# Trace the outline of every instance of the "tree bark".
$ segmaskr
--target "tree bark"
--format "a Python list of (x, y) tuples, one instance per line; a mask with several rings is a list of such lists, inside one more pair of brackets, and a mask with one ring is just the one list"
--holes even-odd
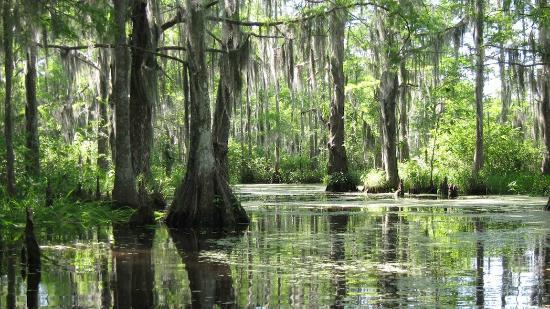
[[(240, 95), (242, 85), (242, 81), (240, 73), (240, 52), (234, 50), (233, 52), (221, 54), (219, 62), (220, 74), (214, 115), (213, 128), (213, 144), (215, 160), (219, 168), (219, 172), (226, 180), (229, 179), (228, 152), (229, 129), (231, 121), (232, 109)], [(221, 50), (233, 50), (240, 48), (240, 28), (236, 25), (225, 22), (222, 26)], [(238, 5), (227, 2), (224, 7), (224, 17), (234, 19), (238, 18)]]
[(31, 40), (27, 49), (26, 55), (27, 59), (27, 71), (25, 77), (26, 99), (27, 99), (25, 111), (26, 127), (26, 147), (27, 147), (25, 159), (26, 172), (35, 177), (39, 176), (40, 172), (39, 140), (38, 125), (38, 104), (36, 96), (36, 65), (37, 49), (35, 41)]
[(346, 151), (344, 144), (344, 121), (345, 91), (344, 86), (345, 80), (343, 67), (344, 57), (344, 35), (347, 12), (343, 9), (335, 9), (330, 16), (330, 27), (331, 53), (330, 64), (333, 81), (333, 96), (330, 107), (328, 152), (329, 156), (328, 165), (328, 173), (332, 178), (340, 174), (343, 179), (337, 183), (329, 183), (326, 190), (334, 192), (351, 191), (356, 191), (357, 189), (353, 181), (349, 178)]
[[(541, 77), (541, 89), (542, 94), (541, 111), (542, 136), (544, 143), (544, 150), (541, 170), (544, 175), (550, 175), (550, 25), (547, 20), (541, 23), (539, 33), (539, 43), (542, 48), (542, 61), (544, 64)], [(548, 7), (548, 0), (539, 0), (541, 10)]]
[(484, 23), (484, 0), (475, 0), (475, 26), (474, 39), (475, 43), (476, 73), (475, 96), (476, 110), (476, 140), (474, 156), (473, 172), (472, 175), (474, 179), (478, 176), (481, 169), (484, 163), (483, 123), (483, 101), (484, 79), (484, 39), (483, 35)]
[(4, 0), (3, 11), (3, 22), (4, 40), (3, 38), (4, 48), (5, 76), (5, 96), (4, 101), (5, 105), (4, 116), (4, 131), (6, 147), (6, 184), (7, 192), (10, 197), (15, 197), (16, 193), (15, 182), (14, 158), (13, 137), (12, 103), (12, 81), (14, 65), (13, 62), (13, 24), (11, 12), (12, 10), (12, 0)]
[(251, 95), (251, 83), (249, 75), (249, 71), (247, 69), (247, 81), (246, 102), (246, 116), (247, 122), (246, 120), (247, 144), (247, 148), (248, 157), (252, 159), (252, 132), (251, 127), (252, 115), (250, 99)]
[(109, 58), (106, 50), (99, 50), (99, 62), (100, 66), (99, 85), (100, 98), (99, 107), (98, 134), (98, 154), (97, 163), (100, 170), (104, 172), (108, 172), (109, 164), (108, 156), (109, 148), (109, 143), (108, 108), (107, 110), (109, 93), (110, 75), (110, 71)]
[(505, 62), (506, 62), (505, 50), (503, 44), (500, 45), (499, 62), (499, 67), (501, 87), (501, 105), (500, 122), (504, 124), (508, 121), (508, 115), (509, 109), (511, 102), (511, 88)]
[[(218, 163), (220, 174), (227, 180), (229, 176), (228, 155), (228, 146), (230, 123), (231, 111), (232, 91), (226, 83), (227, 81), (227, 76), (220, 76), (217, 93), (214, 115), (213, 127), (214, 147), (214, 154), (217, 165)], [(220, 61), (220, 74), (223, 75), (229, 64), (224, 64), (227, 60), (222, 54)]]
[(190, 137), (190, 123), (189, 114), (190, 98), (189, 87), (190, 89), (189, 82), (189, 77), (188, 66), (184, 64), (183, 71), (183, 80), (184, 104), (184, 137), (185, 155), (188, 155), (189, 151)]
[(406, 68), (406, 63), (403, 59), (400, 64), (399, 73), (399, 84), (400, 82), (399, 93), (400, 113), (399, 120), (401, 141), (400, 142), (400, 161), (403, 162), (409, 160), (410, 154), (409, 156), (408, 132), (408, 117), (407, 113), (408, 107), (408, 99), (409, 95), (408, 88), (408, 72)]
[(157, 91), (157, 65), (155, 57), (152, 53), (145, 52), (144, 50), (156, 50), (158, 37), (154, 23), (151, 19), (152, 10), (150, 1), (146, 0), (137, 0), (132, 5), (132, 45), (136, 47), (131, 49), (130, 102), (130, 136), (132, 159), (132, 164), (135, 176), (142, 174), (149, 178), (150, 174), (150, 157), (152, 145), (153, 135), (152, 113)]
[(382, 154), (386, 178), (390, 187), (396, 189), (399, 184), (399, 179), (397, 162), (396, 147), (396, 107), (398, 92), (398, 78), (396, 72), (386, 71), (382, 74), (380, 82), (379, 99), (381, 110), (382, 145)]
[(114, 54), (115, 66), (115, 83), (113, 89), (112, 97), (115, 106), (116, 132), (115, 149), (116, 147), (115, 166), (115, 176), (113, 194), (113, 199), (116, 204), (128, 206), (135, 208), (139, 207), (139, 200), (135, 185), (135, 178), (132, 166), (130, 139), (130, 125), (128, 91), (128, 72), (129, 54), (126, 45), (126, 37), (125, 24), (126, 26), (128, 4), (127, 0), (116, 0), (114, 4), (115, 33), (116, 41)]
[(187, 19), (187, 42), (188, 62), (190, 77), (190, 147), (188, 155), (187, 172), (183, 181), (176, 190), (173, 203), (169, 206), (166, 222), (169, 227), (192, 228), (235, 229), (239, 223), (248, 223), (248, 218), (244, 210), (233, 194), (226, 179), (222, 175), (214, 158), (213, 139), (212, 135), (206, 59), (205, 32), (205, 9), (198, 6), (191, 0), (187, 0), (188, 14)]

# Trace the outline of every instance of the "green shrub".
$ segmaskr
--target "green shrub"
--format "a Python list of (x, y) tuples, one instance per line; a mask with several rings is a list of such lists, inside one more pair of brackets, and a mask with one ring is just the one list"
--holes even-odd
[(361, 175), (361, 181), (363, 184), (365, 188), (383, 188), (387, 187), (386, 175), (384, 170), (376, 169), (372, 169)]

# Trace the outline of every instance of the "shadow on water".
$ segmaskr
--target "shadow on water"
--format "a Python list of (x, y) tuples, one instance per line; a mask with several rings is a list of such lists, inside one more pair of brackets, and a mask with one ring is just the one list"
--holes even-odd
[[(130, 229), (124, 225), (113, 225), (113, 230), (114, 244), (112, 251), (114, 272), (116, 276), (114, 291), (114, 308), (152, 308), (154, 304), (153, 285), (154, 287), (154, 270), (151, 257), (153, 241), (155, 233), (155, 229), (150, 228)], [(110, 299), (106, 291), (102, 291), (102, 297), (105, 307), (108, 307)]]
[(171, 229), (169, 233), (185, 265), (189, 281), (189, 287), (191, 291), (191, 308), (212, 308), (216, 306), (227, 308), (236, 307), (236, 299), (230, 267), (225, 261), (214, 261), (207, 258), (201, 258), (201, 253), (204, 251), (216, 250), (216, 246), (213, 241), (224, 237), (220, 234), (206, 233), (199, 233), (191, 230), (185, 231)]

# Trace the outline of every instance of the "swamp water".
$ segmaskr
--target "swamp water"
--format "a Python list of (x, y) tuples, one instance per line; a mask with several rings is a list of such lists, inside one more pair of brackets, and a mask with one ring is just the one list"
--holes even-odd
[(319, 185), (240, 185), (236, 188), (253, 222), (245, 232), (229, 236), (174, 233), (162, 226), (137, 232), (116, 226), (100, 227), (75, 235), (60, 235), (41, 230), (39, 222), (34, 222), (43, 254), (41, 279), (36, 290), (22, 275), (18, 251), (4, 247), (0, 255), (0, 308), (22, 308), (35, 300), (40, 307), (63, 308), (179, 308), (188, 306), (209, 308), (214, 306), (243, 307), (397, 307), (405, 306), (438, 307), (537, 307), (550, 304), (550, 214), (541, 211), (547, 199), (517, 196), (495, 197), (463, 197), (457, 200), (405, 199), (395, 200), (392, 196), (355, 194), (327, 195)]

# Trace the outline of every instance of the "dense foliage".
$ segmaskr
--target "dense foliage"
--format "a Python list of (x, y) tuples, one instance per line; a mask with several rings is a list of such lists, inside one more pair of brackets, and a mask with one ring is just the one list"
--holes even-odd
[[(479, 1), (475, 3), (451, 1), (378, 1), (365, 3), (342, 0), (335, 3), (268, 1), (213, 3), (205, 7), (207, 30), (205, 34), (208, 96), (214, 107), (223, 84), (231, 90), (225, 113), (229, 114), (228, 180), (232, 183), (270, 183), (363, 182), (365, 186), (393, 188), (388, 182), (387, 144), (395, 144), (399, 175), (407, 187), (433, 190), (446, 177), (466, 194), (472, 185), (482, 184), (486, 194), (550, 194), (550, 178), (539, 170), (547, 149), (545, 134), (547, 119), (547, 49), (545, 32), (550, 18), (546, 2), (520, 1)], [(8, 196), (9, 143), (14, 145), (17, 197), (35, 206), (44, 205), (48, 189), (54, 198), (62, 200), (82, 191), (89, 199), (99, 192), (103, 198), (110, 196), (114, 183), (115, 112), (114, 85), (115, 10), (110, 1), (67, 1), (19, 2), (4, 7), (4, 28), (14, 32), (13, 59), (9, 58), (4, 40), (4, 65), (14, 63), (10, 108), (11, 115), (1, 108), (1, 118), (12, 119), (13, 134), (1, 136), (2, 196)], [(151, 1), (138, 1), (147, 7), (147, 24), (158, 32), (146, 48), (137, 46), (145, 28), (136, 22), (141, 15), (134, 6), (127, 21), (127, 50), (133, 60), (144, 57), (145, 76), (155, 79), (139, 81), (152, 106), (150, 155), (144, 157), (148, 167), (136, 171), (136, 186), (171, 197), (185, 174), (193, 123), (189, 85), (186, 14), (180, 1)], [(343, 67), (345, 82), (344, 143), (347, 159), (347, 173), (326, 171), (329, 153), (326, 145), (331, 143), (329, 123), (337, 81), (333, 70), (338, 63), (330, 49), (337, 41), (328, 21), (342, 10), (345, 24)], [(386, 129), (383, 98), (389, 86), (381, 78), (385, 73), (397, 75), (399, 85), (393, 96), (394, 140), (382, 138)], [(31, 165), (33, 147), (29, 90), (34, 91), (37, 101), (40, 169)], [(484, 164), (480, 171), (472, 167), (480, 116), (483, 120)], [(476, 57), (482, 56), (484, 70), (483, 110), (481, 114), (474, 103), (479, 84)], [(475, 22), (482, 22), (483, 46), (474, 46)], [(238, 63), (236, 74), (223, 66), (226, 53), (233, 64)], [(36, 85), (28, 78), (35, 64)], [(7, 84), (0, 92), (0, 97), (6, 97)], [(137, 91), (130, 86), (130, 102)], [(130, 124), (137, 121), (130, 111)], [(102, 141), (109, 147), (100, 149)]]

